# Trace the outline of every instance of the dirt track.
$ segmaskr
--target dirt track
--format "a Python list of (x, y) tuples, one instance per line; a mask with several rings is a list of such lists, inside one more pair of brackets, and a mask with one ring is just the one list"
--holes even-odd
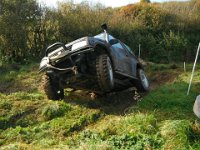
[[(78, 90), (76, 91), (70, 92), (69, 96), (65, 97), (65, 101), (72, 104), (77, 105), (83, 105), (90, 108), (97, 108), (102, 109), (103, 112), (107, 114), (111, 114), (109, 113), (121, 115), (127, 114), (129, 109), (137, 104), (138, 100), (141, 100), (144, 96), (148, 94), (140, 93), (137, 92), (135, 88), (130, 88), (119, 92), (114, 92), (103, 96), (101, 95), (96, 95), (95, 93), (91, 93), (87, 91)], [(157, 72), (150, 74), (150, 92), (155, 89), (164, 84), (173, 82), (178, 76), (180, 72), (176, 70), (177, 71), (172, 71), (169, 75), (165, 72)]]
[[(83, 105), (90, 108), (97, 108), (101, 109), (106, 113), (111, 113), (123, 115), (128, 109), (136, 104), (142, 97), (146, 95), (147, 94), (137, 93), (138, 92), (134, 88), (130, 88), (119, 92), (114, 92), (106, 95), (100, 95), (83, 90), (74, 90), (72, 89), (68, 91), (65, 91), (69, 94), (65, 97), (65, 101), (72, 104), (77, 105)], [(30, 75), (26, 75), (20, 80), (12, 80), (11, 82), (5, 83), (0, 85), (0, 92), (7, 94), (17, 92), (30, 92), (34, 90), (35, 89), (39, 88), (39, 91), (41, 91), (41, 82), (42, 78), (37, 76), (34, 76), (30, 78)], [(150, 91), (151, 91), (166, 83), (173, 82), (176, 77), (180, 74), (179, 71), (175, 70), (175, 71), (169, 74), (166, 72), (161, 72), (157, 71), (150, 74), (149, 73), (150, 85)], [(33, 73), (37, 72), (37, 68), (33, 68)]]

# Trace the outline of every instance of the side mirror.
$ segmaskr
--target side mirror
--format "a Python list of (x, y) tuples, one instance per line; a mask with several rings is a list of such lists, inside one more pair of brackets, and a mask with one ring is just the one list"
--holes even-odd
[(112, 39), (109, 41), (110, 45), (113, 45), (119, 43), (119, 40), (117, 39)]
[(103, 30), (107, 30), (108, 28), (107, 24), (105, 23), (106, 24), (102, 24), (101, 27)]

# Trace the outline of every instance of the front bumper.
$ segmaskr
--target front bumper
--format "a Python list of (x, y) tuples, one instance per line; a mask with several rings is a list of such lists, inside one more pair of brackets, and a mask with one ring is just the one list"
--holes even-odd
[[(45, 71), (49, 69), (54, 69), (60, 71), (72, 71), (76, 73), (77, 72), (76, 69), (77, 71), (77, 66), (75, 65), (78, 60), (81, 59), (81, 56), (76, 58), (76, 60), (72, 60), (72, 57), (75, 56), (79, 56), (81, 54), (85, 53), (89, 51), (94, 51), (94, 49), (95, 48), (91, 47), (86, 46), (85, 48), (79, 49), (75, 51), (71, 52), (69, 51), (63, 56), (63, 54), (61, 54), (62, 56), (58, 56), (55, 58), (53, 58), (49, 56), (44, 57), (41, 61), (40, 64), (39, 68), (39, 72), (41, 72)], [(66, 68), (63, 68), (55, 67), (55, 65), (63, 61), (66, 60), (67, 58), (70, 62), (71, 66)], [(54, 65), (50, 65), (53, 64), (54, 64)]]
[(69, 72), (67, 71), (72, 71), (75, 73), (73, 74), (78, 74), (77, 67), (75, 66), (70, 67), (66, 68), (60, 68), (53, 66), (50, 64), (49, 63), (49, 58), (48, 57), (44, 57), (41, 62), (40, 64), (39, 71), (39, 72), (43, 72), (49, 69), (51, 69), (60, 71)]

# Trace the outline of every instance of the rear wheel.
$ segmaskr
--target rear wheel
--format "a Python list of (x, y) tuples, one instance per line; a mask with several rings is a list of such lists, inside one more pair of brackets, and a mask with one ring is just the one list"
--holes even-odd
[(44, 90), (48, 98), (49, 99), (53, 100), (57, 100), (64, 99), (64, 89), (63, 89), (59, 87), (59, 83), (55, 81), (52, 80), (49, 76), (45, 75), (44, 82)]
[(101, 54), (103, 55), (99, 55), (96, 59), (96, 68), (98, 83), (100, 87), (103, 92), (108, 92), (112, 90), (114, 86), (114, 80), (113, 69), (111, 61), (108, 55), (106, 54)]
[(144, 70), (139, 68), (137, 71), (137, 75), (138, 79), (136, 83), (136, 88), (139, 89), (137, 90), (141, 92), (145, 92), (149, 91), (149, 82), (147, 77), (144, 71)]

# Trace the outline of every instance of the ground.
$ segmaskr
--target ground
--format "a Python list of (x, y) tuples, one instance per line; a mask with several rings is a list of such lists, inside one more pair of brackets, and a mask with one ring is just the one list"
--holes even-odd
[(195, 74), (191, 92), (189, 96), (186, 96), (187, 88), (190, 75), (191, 65), (187, 65), (188, 72), (184, 72), (181, 65), (163, 65), (151, 64), (146, 67), (151, 84), (151, 89), (149, 93), (145, 94), (138, 93), (133, 89), (126, 90), (121, 92), (113, 93), (106, 96), (96, 95), (87, 91), (68, 89), (65, 90), (65, 99), (61, 101), (56, 101), (48, 100), (42, 90), (42, 74), (38, 74), (38, 62), (33, 64), (22, 66), (17, 65), (0, 67), (0, 149), (10, 150), (14, 149), (31, 149), (35, 150), (44, 149), (132, 149), (140, 150), (163, 149), (169, 150), (178, 149), (200, 149), (200, 126), (199, 121), (193, 113), (192, 109), (194, 101), (200, 90), (200, 70), (198, 67)]

